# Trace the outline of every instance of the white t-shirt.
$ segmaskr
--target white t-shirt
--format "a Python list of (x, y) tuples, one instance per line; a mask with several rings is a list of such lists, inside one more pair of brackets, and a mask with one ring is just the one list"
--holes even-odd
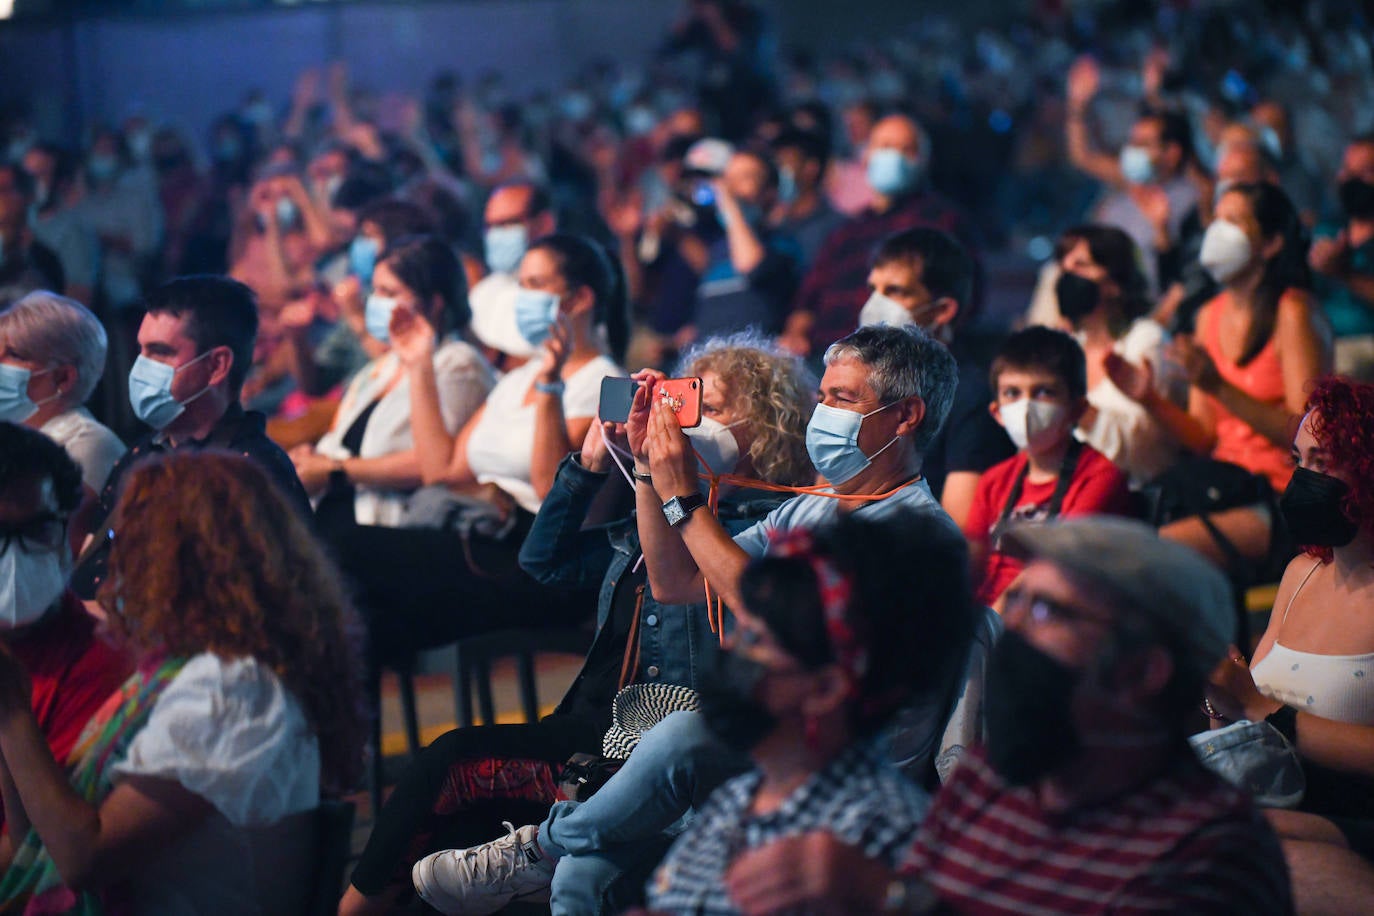
[[(468, 464), (479, 483), (493, 483), (510, 495), (528, 512), (537, 513), (541, 502), (530, 482), (534, 442), (536, 409), (533, 403), (525, 403), (525, 398), (540, 370), (540, 360), (531, 360), (502, 377), (488, 397), (485, 410), (468, 440)], [(562, 408), (566, 420), (595, 417), (598, 409), (601, 380), (606, 376), (624, 376), (626, 371), (604, 355), (597, 355), (565, 380)]]
[(97, 494), (101, 492), (114, 466), (126, 450), (124, 443), (109, 429), (94, 419), (84, 407), (76, 407), (50, 418), (39, 430), (62, 446), (81, 469), (83, 484)]
[(314, 823), (308, 813), (320, 805), (320, 750), (301, 705), (268, 667), (251, 658), (222, 659), (210, 652), (192, 657), (158, 697), (146, 723), (132, 741), (126, 758), (114, 766), (115, 780), (134, 774), (173, 780), (210, 803), (215, 811), (186, 835), (151, 853), (137, 873), (128, 876), (138, 913), (164, 915), (285, 913), (297, 907), (312, 878), (309, 868)]

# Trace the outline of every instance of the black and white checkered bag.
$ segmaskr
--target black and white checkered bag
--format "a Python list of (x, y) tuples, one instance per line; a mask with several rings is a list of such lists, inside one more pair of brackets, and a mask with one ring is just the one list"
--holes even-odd
[(603, 756), (625, 760), (637, 744), (642, 734), (675, 711), (697, 711), (700, 707), (697, 692), (691, 688), (668, 684), (643, 683), (628, 685), (619, 691), (612, 701), (612, 725), (603, 738)]

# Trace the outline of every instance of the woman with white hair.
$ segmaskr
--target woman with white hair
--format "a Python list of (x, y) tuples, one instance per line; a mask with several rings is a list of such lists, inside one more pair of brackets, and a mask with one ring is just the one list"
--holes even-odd
[(99, 493), (125, 446), (113, 432), (98, 421), (83, 407), (104, 372), (108, 337), (98, 318), (79, 302), (48, 291), (34, 291), (0, 312), (0, 420), (19, 423), (41, 431), (64, 447), (82, 470), (83, 484), (91, 498)]

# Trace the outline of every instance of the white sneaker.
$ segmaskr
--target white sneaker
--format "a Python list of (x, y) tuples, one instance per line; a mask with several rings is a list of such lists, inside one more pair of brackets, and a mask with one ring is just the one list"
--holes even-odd
[(517, 829), (509, 822), (502, 822), (510, 832), (505, 836), (477, 847), (437, 852), (418, 861), (412, 868), (412, 882), (419, 896), (433, 908), (451, 916), (484, 916), (498, 911), (517, 898), (526, 898), (541, 893), (546, 900), (556, 865), (537, 844), (537, 825), (527, 825)]

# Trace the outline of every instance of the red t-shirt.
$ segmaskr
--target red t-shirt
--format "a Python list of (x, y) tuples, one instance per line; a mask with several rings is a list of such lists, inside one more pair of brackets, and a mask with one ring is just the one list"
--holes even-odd
[[(998, 522), (1015, 483), (1029, 458), (1022, 452), (982, 473), (964, 530), (970, 542), (981, 546), (984, 558), (982, 568), (974, 571), (976, 599), (990, 606), (1025, 567), (1022, 561), (992, 549), (991, 530)], [(1089, 446), (1083, 445), (1061, 505), (1059, 517), (1099, 514), (1134, 515), (1134, 508), (1125, 474), (1103, 455)], [(1042, 483), (1024, 482), (1020, 498), (1011, 515), (1011, 520), (1045, 520), (1058, 478)]]
[(65, 766), (71, 749), (93, 713), (132, 673), (133, 665), (128, 656), (98, 637), (95, 632), (96, 623), (70, 590), (64, 597), (60, 611), (6, 640), (9, 649), (26, 668), (32, 683), (32, 710), (57, 762)]

